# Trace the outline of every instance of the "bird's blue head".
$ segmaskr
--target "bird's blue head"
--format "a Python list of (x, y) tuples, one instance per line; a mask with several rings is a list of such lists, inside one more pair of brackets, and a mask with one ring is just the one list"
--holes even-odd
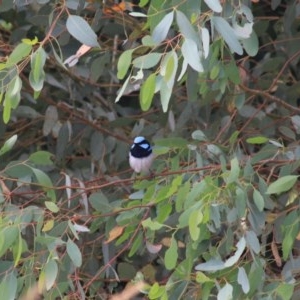
[(130, 150), (131, 155), (136, 158), (142, 158), (147, 157), (152, 154), (152, 148), (150, 144), (145, 138), (141, 136), (137, 136), (134, 140), (134, 142)]

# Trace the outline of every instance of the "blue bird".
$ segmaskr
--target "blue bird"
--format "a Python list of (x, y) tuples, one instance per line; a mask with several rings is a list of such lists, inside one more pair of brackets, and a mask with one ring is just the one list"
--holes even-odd
[(139, 136), (134, 139), (134, 142), (130, 149), (129, 156), (129, 163), (132, 169), (137, 173), (145, 172), (149, 172), (153, 161), (154, 157), (150, 143), (143, 137)]

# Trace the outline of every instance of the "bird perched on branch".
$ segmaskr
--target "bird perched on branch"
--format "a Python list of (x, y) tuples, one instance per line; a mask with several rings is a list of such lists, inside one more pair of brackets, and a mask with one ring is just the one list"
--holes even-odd
[(134, 139), (134, 142), (130, 149), (129, 156), (129, 163), (131, 167), (136, 173), (140, 173), (143, 172), (148, 173), (152, 164), (154, 157), (150, 143), (143, 137), (139, 136)]

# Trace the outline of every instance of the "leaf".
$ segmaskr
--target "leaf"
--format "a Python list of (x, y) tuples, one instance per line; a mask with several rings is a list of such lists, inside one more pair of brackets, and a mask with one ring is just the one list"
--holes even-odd
[(156, 221), (154, 221), (149, 218), (148, 218), (142, 222), (142, 226), (145, 228), (148, 228), (154, 231), (161, 229), (163, 226), (164, 225)]
[(67, 242), (67, 252), (72, 262), (74, 263), (75, 267), (80, 267), (82, 264), (82, 256), (80, 251), (77, 245), (69, 238)]
[(212, 21), (216, 29), (223, 38), (229, 47), (231, 51), (241, 55), (243, 54), (243, 49), (237, 38), (233, 29), (225, 19), (221, 17), (213, 16)]
[(164, 113), (168, 111), (169, 102), (172, 94), (172, 89), (169, 88), (167, 84), (162, 80), (160, 87), (160, 101), (161, 99), (162, 108)]
[(207, 58), (209, 54), (210, 37), (210, 36), (209, 32), (207, 28), (203, 27), (202, 29), (201, 27), (201, 31), (202, 45), (204, 54), (204, 58)]
[(157, 76), (153, 73), (148, 76), (148, 77), (142, 85), (140, 91), (140, 103), (141, 109), (144, 111), (146, 111), (150, 108), (155, 91), (156, 77)]
[(176, 266), (177, 261), (178, 257), (178, 249), (177, 242), (173, 236), (171, 240), (171, 244), (170, 246), (165, 253), (165, 259), (164, 257), (165, 266), (167, 270), (171, 270), (175, 268)]
[(259, 254), (260, 250), (260, 244), (258, 239), (257, 236), (254, 231), (250, 230), (251, 231), (246, 231), (245, 236), (246, 241), (248, 246), (249, 247), (256, 253), (254, 254)]
[(176, 10), (176, 20), (180, 31), (185, 39), (188, 39), (193, 41), (197, 46), (200, 44), (200, 40), (198, 35), (194, 29), (192, 25), (184, 13), (178, 10)]
[(132, 56), (132, 54), (135, 49), (131, 49), (124, 51), (119, 58), (117, 66), (118, 73), (117, 74), (118, 79), (123, 79), (127, 73), (129, 68), (131, 64)]
[(54, 220), (52, 219), (48, 220), (44, 223), (43, 229), (42, 227), (42, 232), (47, 232), (53, 229), (54, 225)]
[(239, 162), (237, 158), (236, 157), (232, 159), (230, 163), (231, 165), (231, 171), (230, 169), (229, 177), (227, 179), (227, 184), (229, 184), (237, 181), (239, 177), (240, 171)]
[(68, 31), (72, 36), (83, 44), (84, 44), (91, 47), (100, 47), (100, 46), (97, 40), (97, 36), (90, 26), (82, 17), (75, 15), (69, 15), (66, 23), (66, 27)]
[(217, 300), (232, 300), (233, 298), (233, 288), (231, 284), (227, 283), (219, 290), (217, 297)]
[(294, 210), (286, 216), (283, 222), (282, 227), (283, 236), (284, 236), (282, 243), (283, 259), (286, 260), (289, 256), (295, 242), (295, 240), (299, 232), (299, 217), (298, 212)]
[(259, 211), (263, 211), (264, 207), (264, 199), (260, 192), (256, 189), (254, 188), (253, 192), (253, 196), (254, 202)]
[(219, 0), (204, 0), (204, 1), (210, 9), (217, 13), (221, 13), (222, 11), (222, 7)]
[(58, 267), (56, 261), (53, 259), (51, 259), (46, 263), (45, 268), (45, 282), (46, 290), (49, 291), (53, 286), (55, 284), (58, 273)]
[(47, 174), (40, 170), (32, 167), (30, 167), (36, 178), (40, 185), (41, 183), (43, 190), (47, 192), (47, 196), (54, 202), (56, 201), (56, 196), (55, 191), (54, 191), (52, 182), (50, 178)]
[(34, 90), (35, 91), (40, 91), (43, 87), (45, 77), (44, 66), (46, 61), (47, 55), (45, 51), (42, 47), (39, 47), (31, 56), (31, 70), (29, 76), (29, 81), (31, 86)]
[(196, 241), (199, 239), (200, 233), (200, 229), (198, 225), (200, 224), (203, 218), (203, 214), (202, 214), (201, 210), (197, 209), (192, 212), (189, 217), (189, 230), (192, 240)]
[(17, 290), (18, 282), (13, 270), (7, 274), (4, 274), (0, 286), (1, 295), (1, 299), (10, 300), (8, 299), (14, 300), (12, 299), (17, 299)]
[(257, 36), (255, 32), (256, 31), (252, 31), (252, 32), (249, 38), (245, 39), (244, 38), (241, 42), (245, 50), (249, 56), (254, 56), (258, 53), (259, 47), (259, 41)]
[(245, 294), (247, 294), (249, 292), (250, 288), (249, 280), (246, 273), (244, 268), (243, 267), (239, 267), (238, 269), (238, 273), (237, 280), (238, 282), (241, 286), (244, 293)]
[(53, 154), (47, 151), (39, 151), (32, 153), (29, 157), (29, 161), (38, 165), (53, 165), (53, 159), (52, 161), (53, 155)]
[(7, 62), (8, 65), (13, 64), (17, 64), (29, 55), (32, 49), (32, 45), (27, 44), (23, 43), (21, 43), (17, 45), (9, 56)]
[(246, 245), (246, 241), (244, 237), (241, 237), (236, 246), (237, 248), (235, 254), (225, 261), (224, 266), (226, 267), (230, 267), (237, 263), (242, 254), (245, 249)]
[(293, 187), (296, 182), (298, 178), (298, 176), (294, 175), (286, 175), (288, 176), (284, 176), (271, 183), (267, 189), (266, 194), (279, 194), (285, 192), (289, 190)]
[(174, 15), (174, 11), (169, 12), (171, 13), (166, 14), (163, 18), (157, 25), (154, 29), (152, 33), (152, 36), (153, 40), (156, 44), (160, 44), (162, 41), (166, 39), (168, 33), (173, 21)]
[(18, 135), (14, 134), (16, 135), (11, 136), (8, 140), (7, 139), (2, 147), (1, 146), (0, 152), (0, 156), (11, 150), (15, 144), (17, 140), (18, 136)]
[(169, 51), (164, 57), (161, 64), (160, 69), (160, 73), (163, 77), (169, 88), (169, 89), (173, 90), (174, 82), (175, 82), (175, 78), (178, 66), (178, 59), (177, 55), (175, 51)]
[(15, 241), (16, 241), (19, 236), (19, 230), (17, 226), (6, 226), (8, 227), (4, 227), (0, 232), (0, 256), (2, 257)]
[(254, 137), (248, 138), (246, 140), (247, 143), (252, 144), (261, 144), (265, 143), (269, 141), (269, 139), (263, 136), (258, 136)]
[(118, 225), (114, 227), (110, 230), (108, 238), (105, 242), (107, 244), (114, 240), (123, 234), (124, 228), (124, 226), (118, 226)]
[(60, 210), (58, 206), (53, 202), (49, 201), (45, 201), (45, 205), (47, 209), (54, 213), (56, 213)]
[(116, 100), (115, 98), (115, 103), (118, 102), (123, 95), (129, 82), (131, 78), (131, 76), (128, 76), (127, 78), (120, 89), (118, 90)]
[(294, 294), (295, 284), (291, 283), (291, 284), (282, 282), (284, 283), (280, 283), (276, 289), (276, 294), (278, 294), (279, 295), (281, 299), (287, 300), (292, 299)]
[(142, 69), (149, 69), (153, 67), (158, 63), (161, 58), (163, 54), (161, 53), (151, 52), (151, 53), (144, 55), (138, 57), (133, 60), (132, 63), (135, 68)]
[(222, 270), (225, 268), (224, 263), (221, 259), (212, 259), (208, 261), (207, 262), (198, 264), (195, 268), (195, 270), (200, 271), (204, 271), (213, 272), (217, 271)]
[(189, 65), (196, 71), (199, 72), (203, 72), (203, 67), (200, 61), (200, 56), (199, 51), (197, 47), (197, 45), (194, 40), (189, 39), (185, 39), (181, 48), (182, 53), (184, 58)]

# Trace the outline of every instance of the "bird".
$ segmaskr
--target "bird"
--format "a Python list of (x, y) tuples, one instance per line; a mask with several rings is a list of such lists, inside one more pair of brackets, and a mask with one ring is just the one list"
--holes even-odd
[(134, 140), (129, 152), (129, 163), (132, 169), (137, 173), (142, 173), (140, 172), (148, 173), (150, 172), (150, 168), (152, 164), (154, 157), (154, 156), (151, 145), (150, 144), (143, 136), (137, 136)]

